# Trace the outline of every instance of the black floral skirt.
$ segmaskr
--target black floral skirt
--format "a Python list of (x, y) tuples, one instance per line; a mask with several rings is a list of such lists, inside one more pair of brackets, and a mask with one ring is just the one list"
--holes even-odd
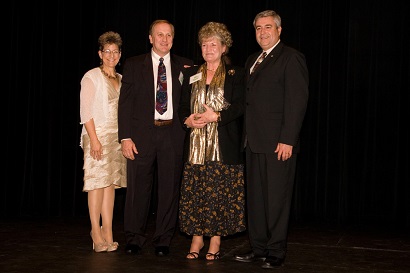
[(186, 163), (184, 167), (179, 208), (179, 220), (180, 230), (189, 235), (220, 236), (225, 236), (246, 230), (245, 219), (245, 201), (244, 178), (244, 165), (226, 165), (219, 162), (210, 162), (204, 165), (193, 165)]

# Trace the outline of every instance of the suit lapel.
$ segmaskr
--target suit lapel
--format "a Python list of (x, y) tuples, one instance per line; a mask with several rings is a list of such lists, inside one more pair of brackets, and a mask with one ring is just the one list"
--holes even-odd
[(170, 57), (171, 63), (172, 85), (173, 94), (172, 97), (173, 101), (173, 105), (178, 105), (179, 102), (175, 101), (179, 98), (176, 93), (177, 90), (180, 90), (181, 83), (179, 81), (179, 75), (181, 72), (179, 63), (177, 63), (175, 59), (171, 53)]
[[(279, 57), (281, 53), (283, 48), (283, 44), (281, 43), (279, 43), (266, 57), (264, 61), (259, 65), (258, 69), (261, 68), (266, 67), (267, 65), (275, 63), (278, 58)], [(255, 72), (256, 74), (256, 71)]]
[(259, 56), (261, 55), (262, 51), (258, 51), (260, 52), (254, 53), (254, 54), (250, 60), (247, 64), (247, 67), (245, 67), (246, 71), (246, 73), (249, 77), (250, 73), (250, 70), (252, 66), (256, 61)]
[[(275, 63), (283, 49), (283, 45), (280, 41), (279, 43), (266, 57), (259, 65), (255, 72), (251, 75), (249, 75), (250, 79), (254, 78), (254, 76), (261, 72), (264, 68), (271, 64)], [(261, 53), (263, 52), (261, 50), (255, 57), (253, 62), (250, 64), (253, 64)], [(248, 69), (249, 72), (250, 68), (250, 66)]]
[(147, 53), (145, 57), (144, 62), (142, 69), (142, 74), (144, 82), (144, 85), (148, 87), (149, 88), (144, 88), (144, 90), (147, 90), (149, 99), (154, 103), (155, 101), (155, 92), (156, 91), (151, 88), (155, 88), (154, 85), (153, 66), (151, 55), (151, 53)]

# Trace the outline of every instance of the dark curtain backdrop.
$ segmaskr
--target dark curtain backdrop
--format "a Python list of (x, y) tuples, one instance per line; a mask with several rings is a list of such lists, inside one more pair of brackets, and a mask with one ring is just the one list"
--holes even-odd
[[(10, 2), (3, 15), (6, 21), (3, 37), (7, 44), (1, 54), (6, 69), (5, 109), (3, 133), (6, 139), (3, 168), (4, 177), (1, 184), (0, 213), (2, 219), (30, 217), (36, 218), (88, 216), (87, 194), (82, 192), (82, 151), (80, 147), (79, 102), (80, 80), (86, 71), (99, 65), (97, 42), (98, 36), (108, 30), (119, 31), (124, 41), (122, 59), (149, 51), (148, 29), (151, 22), (159, 18), (167, 19), (174, 23), (176, 30), (173, 52), (193, 59), (198, 63), (202, 62), (197, 37), (198, 29), (208, 21), (224, 22), (232, 32), (234, 42), (230, 54), (233, 63), (243, 66), (248, 55), (260, 49), (255, 40), (252, 22), (256, 13), (266, 9), (275, 9), (282, 17), (282, 41), (305, 53), (310, 74), (310, 99), (301, 137), (302, 145), (293, 199), (292, 220), (300, 222), (317, 221), (342, 225), (362, 224), (387, 225), (399, 228), (410, 227), (409, 100), (410, 85), (409, 1), (349, 0), (338, 1), (322, 0), (232, 1), (223, 0), (191, 1), (176, 0), (172, 1), (58, 1), (28, 3)], [(116, 210), (119, 214), (125, 191), (119, 189), (117, 193)]]

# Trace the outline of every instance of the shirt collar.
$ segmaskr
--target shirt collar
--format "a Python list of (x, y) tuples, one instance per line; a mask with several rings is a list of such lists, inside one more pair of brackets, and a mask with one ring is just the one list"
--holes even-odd
[[(151, 54), (153, 62), (154, 63), (158, 64), (159, 62), (160, 56), (151, 49)], [(164, 63), (168, 63), (170, 60), (170, 53), (167, 53), (164, 57), (163, 55), (164, 61)]]
[(280, 40), (280, 38), (277, 43), (273, 46), (264, 52), (268, 53), (267, 54), (267, 55), (279, 44)]

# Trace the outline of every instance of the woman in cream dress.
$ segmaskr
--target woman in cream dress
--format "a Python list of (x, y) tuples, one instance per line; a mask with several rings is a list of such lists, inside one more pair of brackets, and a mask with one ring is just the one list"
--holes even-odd
[(88, 193), (88, 205), (91, 224), (91, 234), (94, 252), (116, 251), (119, 244), (113, 240), (112, 225), (114, 207), (115, 189), (126, 186), (126, 160), (121, 151), (121, 146), (118, 141), (117, 109), (122, 76), (114, 70), (120, 59), (122, 40), (119, 34), (111, 31), (103, 34), (98, 38), (99, 49), (98, 53), (101, 60), (101, 65), (86, 72), (81, 81), (80, 102), (80, 113), (82, 129), (80, 144), (84, 152), (84, 184), (83, 191)]

